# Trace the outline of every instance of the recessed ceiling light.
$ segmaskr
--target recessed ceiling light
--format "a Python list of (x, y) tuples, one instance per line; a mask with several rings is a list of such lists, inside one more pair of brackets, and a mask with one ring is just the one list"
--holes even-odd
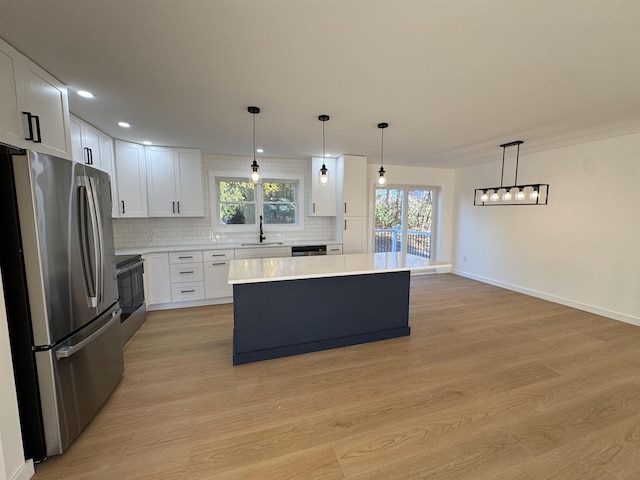
[(255, 150), (257, 151), (255, 152), (260, 153), (264, 153), (264, 150), (261, 148), (259, 148)]
[(145, 145), (152, 145), (152, 142), (148, 141), (143, 141), (142, 143)]
[(121, 127), (125, 128), (129, 128), (131, 125), (129, 123), (121, 121), (122, 122), (118, 122), (118, 125)]
[(92, 93), (88, 91), (84, 90), (78, 90), (77, 93), (80, 96), (84, 98), (95, 98), (95, 95)]

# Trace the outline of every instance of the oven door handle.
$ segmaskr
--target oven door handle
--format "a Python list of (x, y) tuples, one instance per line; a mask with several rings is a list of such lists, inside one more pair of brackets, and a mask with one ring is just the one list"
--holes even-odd
[(129, 265), (127, 265), (117, 270), (116, 274), (118, 275), (122, 274), (139, 267), (143, 265), (144, 263), (144, 259), (140, 259), (140, 260), (133, 263)]

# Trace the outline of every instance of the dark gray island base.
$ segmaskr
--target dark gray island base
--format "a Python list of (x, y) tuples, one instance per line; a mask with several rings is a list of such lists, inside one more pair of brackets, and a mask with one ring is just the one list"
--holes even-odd
[(410, 328), (408, 323), (409, 307), (410, 272), (406, 270), (379, 273), (248, 283), (233, 284), (234, 308), (233, 363), (235, 365), (410, 335)]

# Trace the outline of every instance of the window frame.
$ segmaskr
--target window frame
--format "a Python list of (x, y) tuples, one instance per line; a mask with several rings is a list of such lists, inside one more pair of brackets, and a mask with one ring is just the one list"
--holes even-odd
[(304, 176), (278, 172), (264, 172), (260, 182), (255, 184), (254, 195), (254, 200), (256, 211), (256, 223), (246, 224), (225, 224), (221, 222), (220, 216), (219, 181), (237, 181), (246, 182), (250, 181), (245, 172), (240, 173), (234, 172), (223, 173), (209, 172), (209, 177), (212, 230), (220, 233), (241, 232), (258, 232), (259, 220), (259, 215), (264, 215), (264, 199), (262, 183), (295, 183), (295, 197), (296, 223), (284, 224), (263, 223), (263, 229), (269, 232), (304, 231), (304, 201), (305, 197), (304, 193), (305, 181)]

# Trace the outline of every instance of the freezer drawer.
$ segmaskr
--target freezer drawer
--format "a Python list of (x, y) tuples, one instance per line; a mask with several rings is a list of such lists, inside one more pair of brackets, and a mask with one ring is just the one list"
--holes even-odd
[(118, 308), (108, 312), (90, 325), (92, 332), (88, 335), (81, 332), (63, 344), (53, 349), (36, 353), (36, 359), (41, 393), (42, 411), (47, 449), (47, 455), (61, 454), (90, 422), (106, 401), (118, 383), (123, 373), (123, 361), (121, 331), (121, 312)]

